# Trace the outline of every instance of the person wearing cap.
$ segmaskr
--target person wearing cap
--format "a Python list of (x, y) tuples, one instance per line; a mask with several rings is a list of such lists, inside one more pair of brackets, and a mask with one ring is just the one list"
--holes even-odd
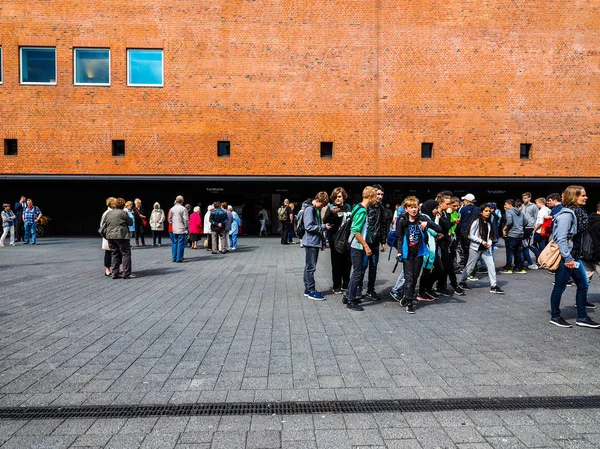
[(469, 248), (470, 244), (469, 235), (469, 228), (471, 221), (478, 211), (478, 207), (474, 205), (476, 199), (474, 195), (469, 193), (461, 198), (463, 201), (463, 206), (459, 209), (460, 219), (460, 243), (462, 251), (460, 266), (464, 267), (466, 266), (469, 254)]

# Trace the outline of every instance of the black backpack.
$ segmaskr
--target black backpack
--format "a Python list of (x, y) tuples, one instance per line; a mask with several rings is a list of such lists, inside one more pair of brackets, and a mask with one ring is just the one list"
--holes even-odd
[[(296, 229), (296, 233), (297, 237), (301, 239), (305, 233), (306, 232), (304, 224), (304, 220), (303, 216), (305, 211), (308, 206), (312, 206), (312, 201), (311, 199), (307, 199), (307, 200), (303, 202), (301, 208), (296, 217), (297, 222)], [(315, 212), (317, 212), (316, 209)]]
[(579, 256), (582, 260), (587, 261), (594, 261), (594, 247), (592, 239), (590, 233), (586, 230), (581, 234), (580, 241)]
[(340, 226), (337, 231), (333, 242), (335, 250), (339, 253), (343, 254), (347, 253), (350, 249), (350, 237), (352, 222), (354, 215), (362, 208), (365, 206), (359, 205)]

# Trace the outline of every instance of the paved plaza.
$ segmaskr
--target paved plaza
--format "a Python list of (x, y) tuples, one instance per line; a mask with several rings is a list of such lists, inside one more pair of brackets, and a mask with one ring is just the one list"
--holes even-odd
[[(305, 253), (299, 245), (281, 246), (277, 238), (241, 237), (238, 252), (215, 256), (204, 250), (186, 250), (187, 265), (171, 263), (170, 247), (133, 249), (133, 271), (139, 278), (126, 280), (105, 278), (99, 238), (42, 238), (37, 246), (0, 247), (0, 409), (91, 405), (131, 407), (142, 404), (275, 403), (283, 401), (357, 401), (472, 398), (585, 397), (600, 395), (600, 331), (582, 328), (562, 329), (549, 324), (549, 300), (553, 277), (545, 271), (497, 276), (505, 296), (490, 294), (487, 278), (468, 283), (474, 288), (465, 297), (441, 298), (436, 302), (417, 305), (416, 315), (409, 315), (388, 295), (395, 278), (387, 254), (380, 259), (377, 288), (383, 299), (377, 302), (364, 301), (365, 312), (348, 311), (331, 291), (329, 253), (321, 252), (317, 272), (317, 288), (326, 294), (327, 301), (316, 302), (303, 297), (302, 277)], [(472, 410), (278, 415), (168, 416), (96, 418), (0, 419), (0, 448), (225, 448), (273, 448), (306, 449), (347, 448), (600, 448), (600, 408), (522, 408), (513, 410)], [(574, 322), (575, 288), (568, 287), (563, 297), (564, 317)], [(600, 304), (600, 281), (592, 280), (589, 301)], [(496, 267), (503, 266), (503, 250), (496, 254)], [(600, 320), (600, 308), (590, 311), (592, 319)]]

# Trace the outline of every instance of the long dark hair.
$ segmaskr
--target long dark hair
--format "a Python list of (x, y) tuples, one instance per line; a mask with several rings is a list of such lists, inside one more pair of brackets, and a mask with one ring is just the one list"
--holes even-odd
[[(497, 239), (496, 230), (492, 223), (492, 211), (493, 207), (488, 203), (483, 203), (479, 208), (469, 224), (469, 230), (475, 220), (479, 220), (479, 232), (481, 240), (487, 241), (489, 236), (490, 240), (494, 241)], [(490, 216), (486, 222), (485, 218), (482, 215), (482, 211), (487, 208), (491, 209), (490, 210)], [(490, 224), (489, 231), (490, 234), (488, 236), (488, 223)]]

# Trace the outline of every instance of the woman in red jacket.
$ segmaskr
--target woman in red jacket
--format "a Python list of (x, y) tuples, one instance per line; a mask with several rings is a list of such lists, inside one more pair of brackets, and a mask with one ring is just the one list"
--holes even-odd
[(203, 229), (202, 218), (200, 215), (200, 207), (196, 206), (193, 211), (189, 218), (189, 225), (190, 239), (192, 244), (191, 249), (198, 249), (198, 241), (202, 239)]

